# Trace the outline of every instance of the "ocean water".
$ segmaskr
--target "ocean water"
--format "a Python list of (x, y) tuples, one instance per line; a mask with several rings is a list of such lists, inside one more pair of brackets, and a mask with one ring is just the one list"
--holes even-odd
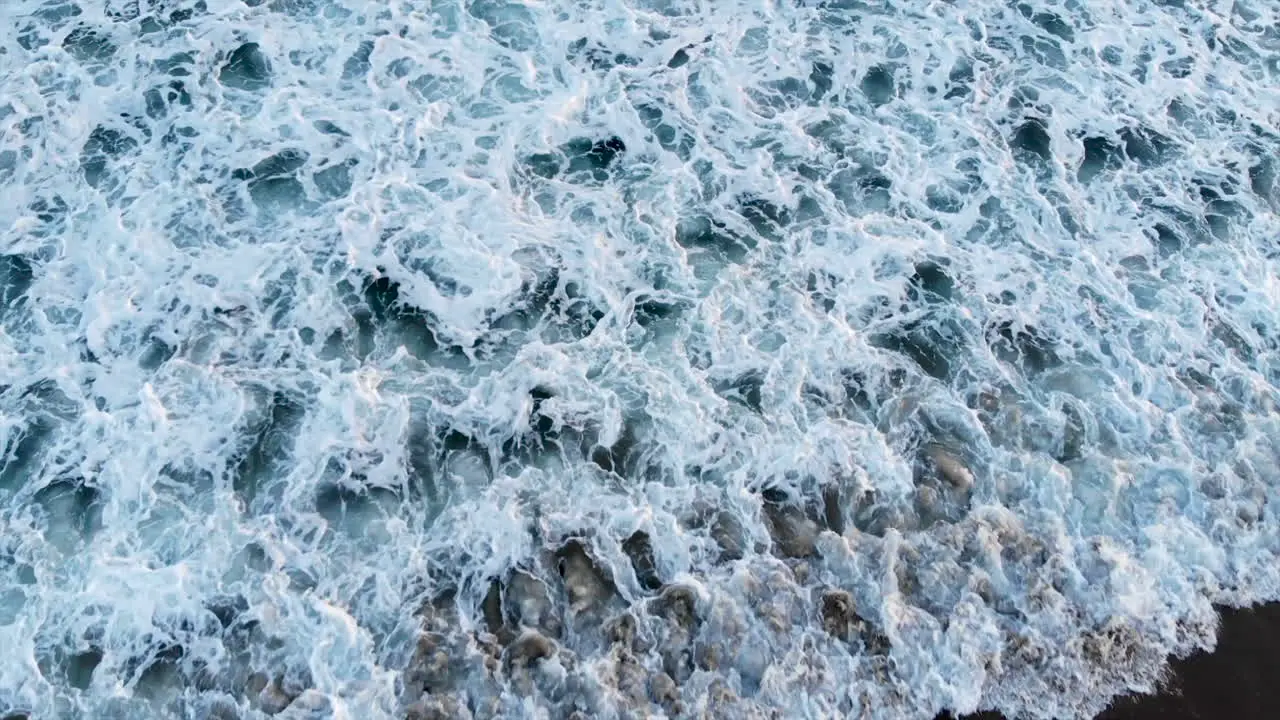
[(928, 718), (941, 709), (995, 708), (1024, 717), (1089, 718), (1117, 692), (1152, 689), (1167, 655), (1213, 646), (1216, 604), (1280, 600), (1280, 8), (1256, 0), (7, 0), (0, 5), (0, 649), (0, 716), (44, 718)]

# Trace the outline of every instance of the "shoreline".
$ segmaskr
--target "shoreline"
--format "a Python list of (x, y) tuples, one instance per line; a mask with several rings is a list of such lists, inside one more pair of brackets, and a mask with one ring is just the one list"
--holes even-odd
[[(1277, 717), (1280, 713), (1280, 601), (1244, 608), (1219, 607), (1220, 622), (1217, 645), (1213, 652), (1197, 652), (1185, 658), (1171, 660), (1169, 681), (1160, 692), (1152, 695), (1127, 695), (1118, 697), (1096, 720), (1248, 720)], [(1006, 720), (1002, 714), (991, 710), (960, 717), (959, 720)], [(934, 720), (953, 720), (951, 713), (943, 713)]]

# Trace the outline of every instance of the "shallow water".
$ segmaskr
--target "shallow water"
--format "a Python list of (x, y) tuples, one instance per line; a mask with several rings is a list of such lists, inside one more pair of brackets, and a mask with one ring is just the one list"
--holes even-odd
[(1280, 271), (1280, 14), (1267, 2), (892, 2), (729, 0), (6, 0), (1, 13), (0, 103), (0, 647), (0, 711), (42, 717), (833, 717), (901, 718), (988, 707), (1027, 717), (1090, 717), (1116, 692), (1151, 687), (1166, 656), (1213, 643), (1213, 605), (1279, 599)]

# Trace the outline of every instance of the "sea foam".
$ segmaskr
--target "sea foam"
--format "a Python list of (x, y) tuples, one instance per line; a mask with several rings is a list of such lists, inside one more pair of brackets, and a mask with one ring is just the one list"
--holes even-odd
[(993, 707), (1023, 717), (1089, 717), (1121, 691), (1152, 689), (1166, 657), (1214, 644), (1214, 605), (1279, 599), (1279, 277), (1280, 17), (1268, 2), (725, 0), (5, 0), (0, 14), (0, 286), (0, 711), (37, 717), (348, 718), (503, 717), (915, 717)]

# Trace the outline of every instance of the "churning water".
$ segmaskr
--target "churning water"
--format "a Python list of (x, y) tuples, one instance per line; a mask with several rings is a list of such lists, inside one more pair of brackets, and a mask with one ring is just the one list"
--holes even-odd
[(1280, 599), (1280, 89), (1280, 9), (1259, 0), (3, 0), (0, 24), (0, 710), (43, 718), (813, 717), (926, 718), (942, 708), (994, 707), (1025, 716), (1088, 717), (1118, 691), (1152, 687), (1165, 656), (1213, 644), (1216, 604)]

